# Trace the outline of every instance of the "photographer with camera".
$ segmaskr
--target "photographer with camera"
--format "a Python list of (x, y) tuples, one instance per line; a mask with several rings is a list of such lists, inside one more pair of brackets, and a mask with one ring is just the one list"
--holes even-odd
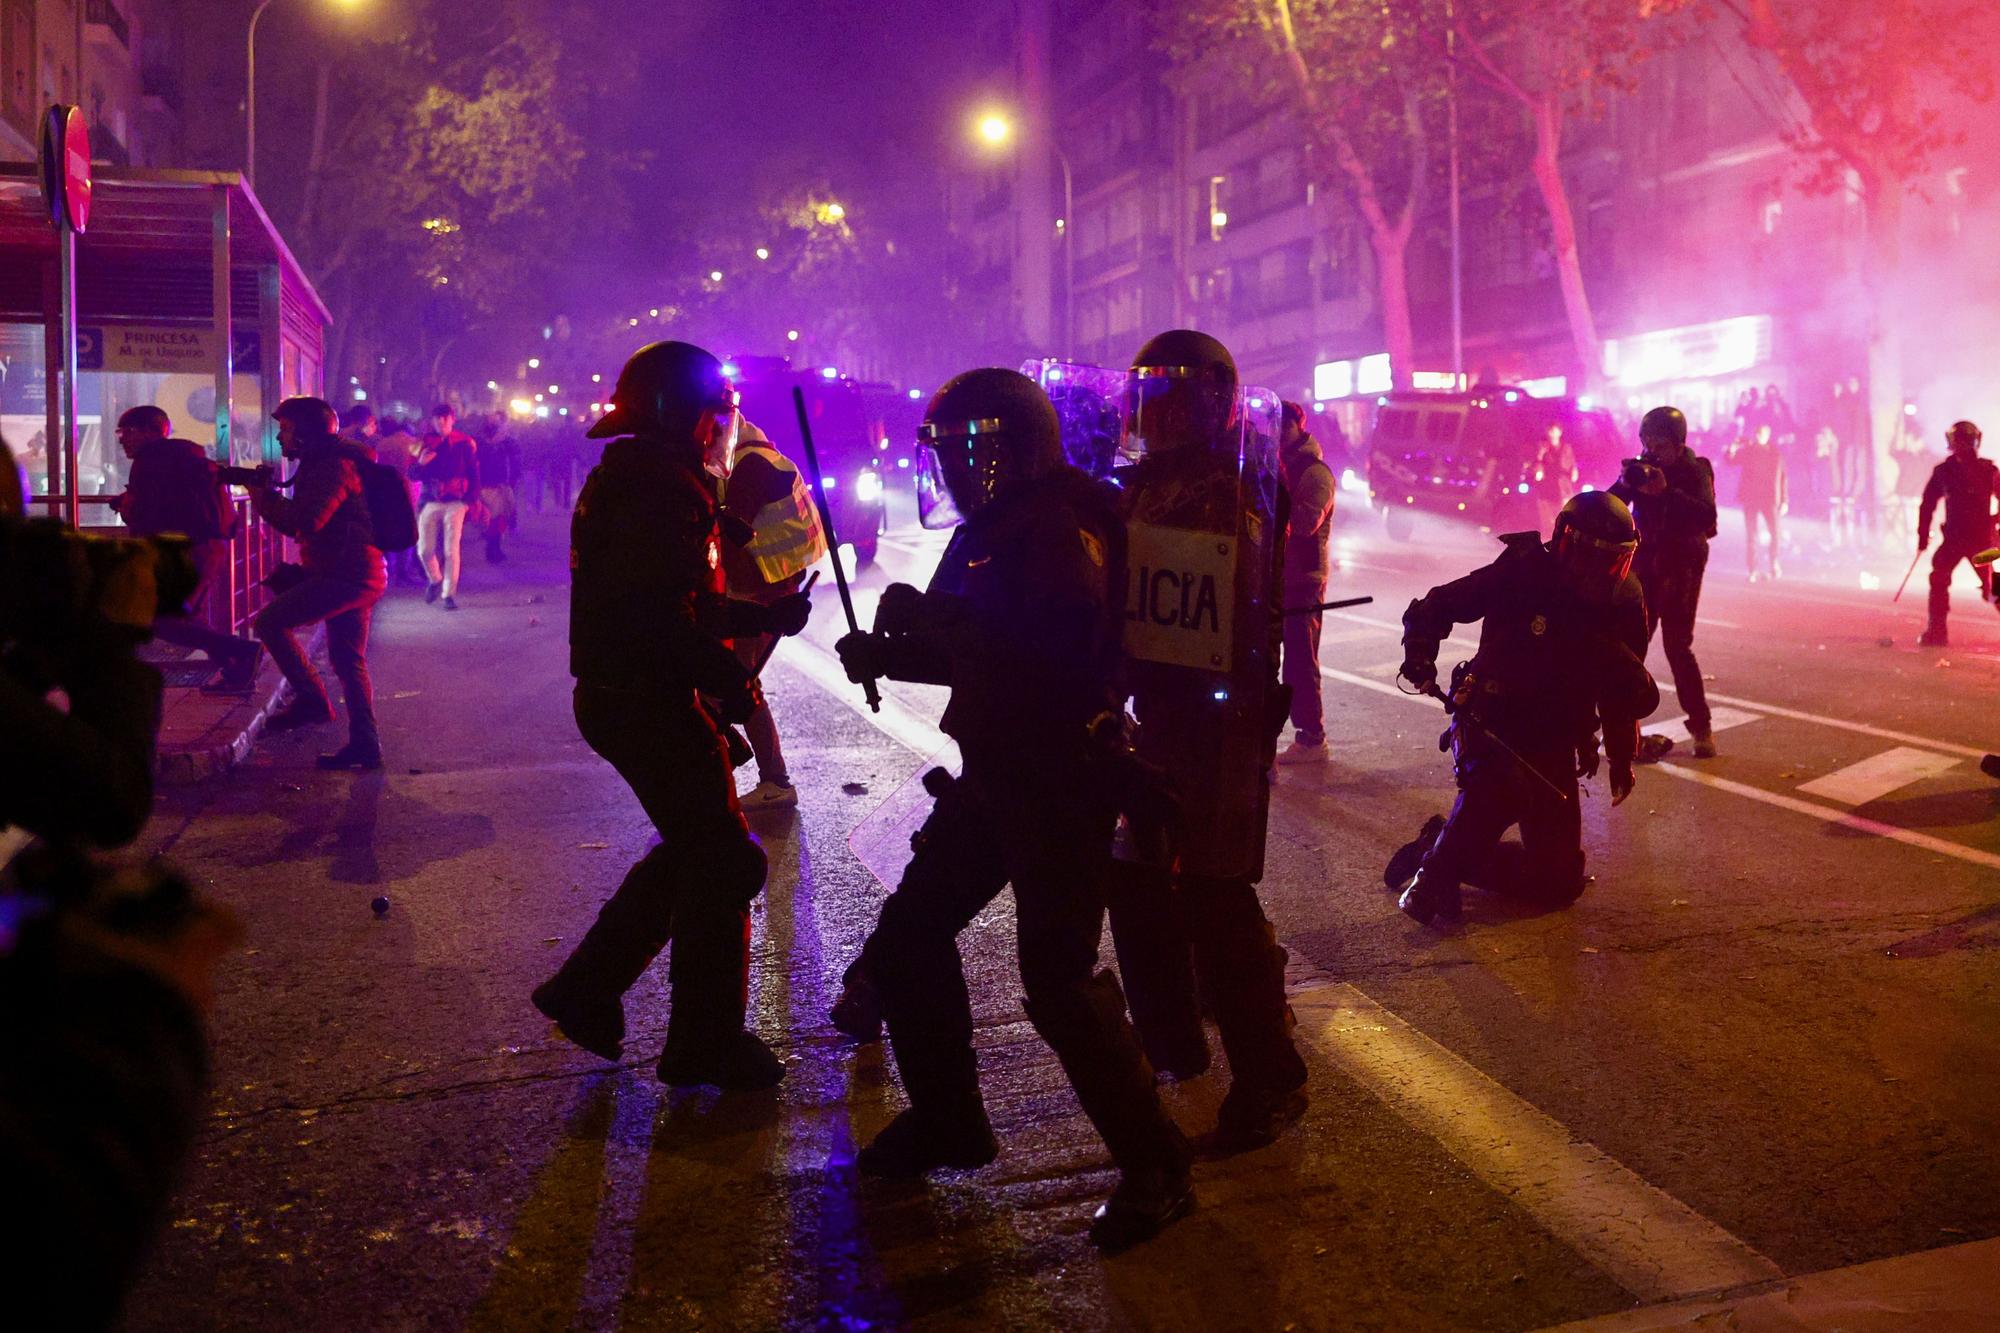
[(148, 404), (127, 410), (119, 419), (116, 438), (131, 463), (126, 492), (112, 503), (129, 529), (142, 538), (177, 532), (189, 539), (189, 555), (202, 580), (189, 602), (189, 615), (163, 617), (152, 629), (160, 641), (202, 651), (223, 669), (220, 679), (204, 688), (211, 693), (246, 693), (252, 688), (263, 653), (261, 644), (211, 628), (205, 614), (216, 587), (227, 587), (229, 547), (236, 519), (221, 470), (196, 442), (172, 437), (171, 419), (163, 409)]
[[(1608, 491), (1631, 508), (1641, 538), (1633, 568), (1644, 594), (1648, 643), (1659, 629), (1696, 758), (1714, 758), (1716, 750), (1701, 671), (1692, 649), (1699, 599), (1711, 541), (1718, 531), (1713, 466), (1687, 445), (1687, 420), (1677, 408), (1663, 405), (1648, 412), (1640, 426), (1641, 457), (1624, 461), (1621, 477)], [(1658, 762), (1673, 746), (1670, 737), (1654, 734), (1641, 738), (1639, 762)]]
[(274, 412), (283, 456), (297, 461), (290, 498), (278, 493), (267, 468), (251, 491), (254, 510), (273, 527), (300, 542), (303, 569), (257, 616), (253, 626), (294, 690), (293, 702), (267, 720), (268, 731), (283, 732), (333, 721), (335, 713), (325, 688), (293, 631), (321, 620), (326, 623), (328, 655), (344, 692), (349, 715), (350, 739), (343, 749), (318, 756), (319, 768), (377, 770), (383, 764), (365, 655), (373, 611), (386, 588), (386, 562), (377, 546), (361, 468), (375, 461), (367, 447), (338, 437), (335, 410), (320, 398), (296, 397), (281, 402)]
[[(0, 839), (18, 832), (40, 839), (0, 879), (0, 1171), (17, 1224), (0, 1268), (13, 1308), (45, 1313), (44, 1324), (94, 1328), (111, 1321), (157, 1223), (195, 1129), (207, 1064), (201, 1014), (211, 999), (213, 966), (241, 933), (233, 918), (195, 903), (185, 883), (153, 867), (115, 873), (91, 862), (89, 852), (136, 840), (151, 810), (153, 753), (161, 714), (161, 678), (133, 654), (160, 615), (178, 610), (198, 580), (181, 539), (129, 541), (85, 537), (54, 520), (25, 520), (12, 487), (0, 489)], [(67, 712), (48, 701), (55, 688), (67, 695)]]

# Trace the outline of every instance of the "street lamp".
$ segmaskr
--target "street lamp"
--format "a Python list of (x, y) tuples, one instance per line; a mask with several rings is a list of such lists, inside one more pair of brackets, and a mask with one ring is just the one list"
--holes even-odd
[[(1075, 231), (1073, 173), (1070, 161), (1062, 148), (1051, 140), (1050, 148), (1061, 170), (1063, 183), (1063, 216), (1056, 225), (1062, 236), (1065, 273), (1064, 306), (1064, 349), (1067, 354), (1074, 354), (1074, 249), (1073, 236)], [(1014, 125), (1006, 115), (994, 110), (980, 115), (974, 123), (974, 135), (987, 146), (997, 149), (1006, 147), (1016, 135)]]
[[(246, 148), (246, 178), (253, 186), (256, 166), (256, 39), (259, 23), (265, 12), (276, 0), (259, 0), (250, 20), (247, 43)], [(358, 9), (366, 0), (328, 0), (339, 8)]]

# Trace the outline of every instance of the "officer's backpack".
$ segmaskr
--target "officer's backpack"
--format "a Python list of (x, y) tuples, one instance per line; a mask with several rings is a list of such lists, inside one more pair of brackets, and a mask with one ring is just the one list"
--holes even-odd
[(362, 484), (363, 496), (370, 514), (376, 548), (386, 553), (400, 552), (413, 548), (418, 540), (417, 516), (404, 477), (392, 467), (378, 461), (357, 461), (357, 466)]

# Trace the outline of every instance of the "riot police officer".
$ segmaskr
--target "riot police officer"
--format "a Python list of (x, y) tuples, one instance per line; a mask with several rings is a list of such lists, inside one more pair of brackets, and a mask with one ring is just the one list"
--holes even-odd
[(1273, 419), (1261, 425), (1249, 418), (1234, 359), (1221, 342), (1195, 330), (1173, 330), (1149, 340), (1134, 359), (1128, 391), (1126, 456), (1137, 460), (1116, 474), (1132, 541), (1125, 635), (1139, 761), (1168, 777), (1181, 809), (1175, 832), (1159, 846), (1129, 838), (1114, 877), (1113, 934), (1140, 1030), (1173, 1073), (1195, 1073), (1208, 1064), (1194, 981), (1213, 1009), (1233, 1078), (1204, 1149), (1217, 1155), (1265, 1145), (1304, 1114), (1307, 1070), (1292, 1041), (1283, 981), (1286, 957), (1256, 895), (1263, 870), (1271, 767), (1290, 699), (1277, 674), (1282, 626), (1277, 614), (1286, 521)]
[(609, 410), (587, 434), (611, 439), (579, 496), (572, 524), (571, 664), (576, 719), (583, 738), (631, 786), (662, 840), (630, 870), (562, 969), (534, 992), (534, 1003), (571, 1041), (607, 1059), (619, 1059), (624, 1034), (623, 995), (672, 938), (670, 1017), (658, 1076), (672, 1086), (769, 1087), (782, 1078), (783, 1064), (745, 1026), (750, 903), (765, 883), (766, 862), (740, 811), (725, 743), (700, 695), (713, 697), (724, 721), (746, 720), (753, 699), (750, 676), (728, 644), (735, 635), (798, 633), (810, 612), (807, 597), (797, 593), (764, 606), (723, 596), (717, 480), (728, 473), (738, 426), (737, 395), (716, 358), (692, 344), (663, 341), (638, 350), (622, 370)]
[[(1713, 466), (1687, 445), (1687, 421), (1678, 409), (1665, 405), (1648, 411), (1640, 426), (1642, 457), (1628, 461), (1610, 492), (1631, 509), (1642, 541), (1633, 566), (1644, 594), (1648, 644), (1658, 628), (1696, 758), (1713, 758), (1716, 751), (1702, 674), (1692, 648), (1698, 605), (1711, 540), (1718, 532)], [(1654, 762), (1671, 748), (1671, 738), (1647, 735), (1641, 743), (1640, 761)]]
[[(1950, 582), (1958, 564), (1995, 545), (1994, 498), (2000, 494), (2000, 467), (1978, 455), (1983, 434), (1973, 422), (1961, 420), (1947, 431), (1948, 458), (1935, 467), (1923, 491), (1918, 520), (1918, 552), (1929, 549), (1932, 520), (1941, 499), (1945, 510), (1940, 543), (1932, 562), (1927, 625), (1919, 641), (1924, 646), (1946, 646)], [(1991, 600), (1991, 566), (1974, 563), (1984, 600)]]
[(961, 746), (963, 777), (931, 784), (937, 804), (916, 838), (916, 853), (865, 948), (860, 968), (877, 994), (910, 1105), (861, 1153), (859, 1165), (873, 1175), (908, 1176), (990, 1162), (996, 1151), (977, 1083), (969, 1002), (954, 938), (1008, 883), (1014, 888), (1026, 1013), (1055, 1053), (1122, 1176), (1090, 1228), (1095, 1243), (1114, 1251), (1150, 1237), (1193, 1206), (1186, 1144), (1159, 1104), (1151, 1071), (1126, 1020), (1123, 994), (1112, 972), (1094, 972), (1104, 915), (1102, 879), (1117, 814), (1094, 770), (1090, 723), (1117, 705), (1118, 597), (1125, 533), (1105, 488), (1064, 463), (1055, 410), (1034, 382), (1013, 371), (983, 368), (945, 384), (926, 410), (919, 491), (929, 527), (963, 518), (928, 591), (896, 587), (885, 592), (875, 632), (849, 634), (836, 645), (849, 676), (858, 681), (882, 677), (950, 684), (942, 726)]
[[(1549, 909), (1568, 906), (1586, 887), (1577, 778), (1598, 772), (1600, 726), (1614, 806), (1632, 793), (1639, 721), (1658, 707), (1658, 690), (1643, 664), (1648, 620), (1639, 583), (1631, 571), (1640, 535), (1624, 502), (1605, 492), (1585, 492), (1568, 501), (1547, 544), (1534, 532), (1508, 534), (1500, 558), (1460, 580), (1433, 589), (1406, 610), (1402, 678), (1421, 691), (1439, 693), (1436, 653), (1455, 625), (1482, 621), (1479, 649), (1451, 678), (1448, 706), (1458, 796), (1449, 816), (1430, 820), (1421, 837), (1398, 852), (1385, 876), (1406, 915), (1433, 928), (1451, 927), (1461, 919), (1460, 885), (1468, 882)], [(1521, 844), (1502, 846), (1501, 837), (1517, 823)]]

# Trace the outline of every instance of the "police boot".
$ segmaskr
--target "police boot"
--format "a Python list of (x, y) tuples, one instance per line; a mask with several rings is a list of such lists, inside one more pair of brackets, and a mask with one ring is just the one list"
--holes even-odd
[(1979, 766), (1982, 773), (1996, 780), (2000, 780), (2000, 755), (1988, 754), (1981, 759)]
[(1657, 763), (1673, 749), (1675, 743), (1671, 737), (1658, 734), (1646, 734), (1641, 737), (1635, 756), (1635, 762), (1645, 764)]
[(940, 1169), (971, 1170), (990, 1164), (998, 1157), (998, 1147), (983, 1105), (976, 1104), (949, 1115), (928, 1114), (913, 1108), (902, 1111), (857, 1155), (857, 1166), (861, 1173), (882, 1178), (903, 1179), (918, 1178)]
[(743, 1029), (717, 1040), (696, 1045), (691, 1042), (676, 1043), (672, 1034), (657, 1066), (659, 1080), (676, 1088), (711, 1086), (730, 1091), (757, 1091), (774, 1087), (784, 1078), (785, 1064), (756, 1034)]
[(1462, 906), (1459, 886), (1456, 882), (1432, 875), (1420, 870), (1410, 881), (1399, 896), (1398, 907), (1405, 915), (1434, 930), (1447, 931), (1455, 929), (1462, 924)]
[(558, 972), (557, 976), (537, 987), (530, 996), (535, 1008), (553, 1023), (564, 1037), (579, 1047), (606, 1060), (621, 1060), (625, 1022), (620, 999), (589, 998), (564, 983), (564, 973)]
[(873, 1043), (882, 1040), (884, 1019), (880, 995), (865, 970), (857, 966), (850, 968), (844, 980), (842, 992), (830, 1010), (830, 1018), (836, 1029), (860, 1043)]
[(1920, 647), (1948, 647), (1948, 637), (1944, 624), (1934, 621), (1927, 625), (1917, 641)]
[(1214, 1129), (1196, 1141), (1196, 1154), (1208, 1159), (1224, 1158), (1273, 1144), (1283, 1132), (1302, 1118), (1308, 1106), (1308, 1098), (1303, 1086), (1283, 1090), (1254, 1086), (1240, 1081), (1233, 1083), (1221, 1106)]
[(1446, 817), (1434, 814), (1424, 824), (1417, 838), (1405, 844), (1392, 855), (1384, 872), (1384, 886), (1393, 891), (1400, 891), (1416, 873), (1446, 824)]
[(1124, 1173), (1109, 1199), (1096, 1210), (1088, 1233), (1092, 1243), (1107, 1255), (1114, 1255), (1150, 1239), (1191, 1212), (1195, 1203), (1190, 1173), (1183, 1165)]

